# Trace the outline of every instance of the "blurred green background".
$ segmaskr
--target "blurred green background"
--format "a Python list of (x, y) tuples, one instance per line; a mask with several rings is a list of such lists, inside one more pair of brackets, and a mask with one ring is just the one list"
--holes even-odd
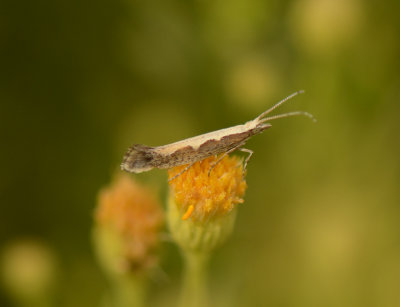
[[(107, 283), (95, 260), (90, 235), (98, 190), (109, 182), (118, 169), (125, 149), (133, 143), (159, 145), (250, 120), (279, 100), (299, 89), (307, 91), (283, 107), (280, 111), (307, 110), (319, 120), (316, 124), (302, 117), (275, 121), (271, 129), (249, 141), (246, 147), (255, 151), (248, 167), (248, 189), (239, 213), (233, 237), (215, 254), (211, 264), (210, 288), (214, 306), (400, 306), (400, 146), (399, 142), (400, 114), (400, 1), (323, 0), (262, 1), (256, 0), (181, 1), (177, 0), (149, 1), (122, 0), (112, 1), (6, 1), (0, 4), (0, 117), (1, 156), (0, 245), (3, 272), (7, 254), (14, 243), (28, 250), (38, 248), (45, 253), (43, 266), (52, 281), (56, 306), (97, 306)], [(174, 306), (179, 288), (182, 264), (179, 252), (171, 243), (164, 243), (162, 265), (166, 278), (153, 282), (151, 306)], [(162, 200), (165, 196), (167, 176), (165, 171), (156, 170), (134, 178), (158, 189)], [(7, 274), (2, 274), (1, 306), (14, 306), (14, 297), (6, 287)]]

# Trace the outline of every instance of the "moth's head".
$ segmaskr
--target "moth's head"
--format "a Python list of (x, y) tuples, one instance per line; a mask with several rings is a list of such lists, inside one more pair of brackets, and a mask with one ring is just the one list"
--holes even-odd
[(130, 147), (124, 156), (123, 161), (121, 165), (121, 169), (129, 172), (138, 173), (148, 171), (154, 168), (152, 164), (154, 157), (153, 152), (153, 148), (148, 146), (136, 144)]

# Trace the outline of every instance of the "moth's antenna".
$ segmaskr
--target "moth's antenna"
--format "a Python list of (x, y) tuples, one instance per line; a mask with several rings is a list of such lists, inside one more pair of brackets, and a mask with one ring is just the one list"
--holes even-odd
[(282, 118), (293, 116), (303, 115), (308, 117), (314, 121), (315, 122), (317, 121), (316, 120), (313, 116), (313, 115), (307, 112), (301, 111), (287, 112), (289, 113), (280, 114), (272, 116), (266, 118), (262, 118), (264, 117), (279, 107), (284, 103), (296, 96), (304, 93), (304, 90), (300, 90), (298, 91), (293, 93), (285, 98), (274, 105), (272, 107), (261, 114), (255, 119), (261, 123), (265, 123), (265, 122), (277, 119)]
[(303, 115), (308, 117), (315, 122), (317, 121), (313, 115), (307, 112), (301, 111), (295, 111), (293, 112), (287, 112), (289, 113), (280, 114), (269, 117), (259, 120), (259, 123), (264, 123), (273, 120), (277, 119), (282, 118), (293, 116)]
[(269, 109), (264, 112), (257, 117), (257, 119), (262, 119), (263, 117), (271, 112), (282, 105), (284, 103), (294, 97), (300, 94), (304, 93), (304, 90), (300, 90), (298, 91), (293, 93), (285, 98), (274, 105)]

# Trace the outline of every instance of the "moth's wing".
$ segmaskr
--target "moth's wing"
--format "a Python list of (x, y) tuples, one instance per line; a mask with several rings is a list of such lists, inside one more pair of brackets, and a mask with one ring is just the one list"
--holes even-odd
[(121, 169), (131, 172), (138, 173), (152, 169), (153, 167), (151, 163), (154, 157), (153, 148), (149, 146), (140, 144), (134, 144), (129, 148), (125, 154), (121, 165)]
[(135, 144), (130, 147), (131, 150), (135, 150), (143, 152), (147, 152), (155, 148), (153, 147), (141, 144)]

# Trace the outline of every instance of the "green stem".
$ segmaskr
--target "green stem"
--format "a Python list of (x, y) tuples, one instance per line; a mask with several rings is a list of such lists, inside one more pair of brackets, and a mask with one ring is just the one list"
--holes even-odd
[(183, 284), (181, 300), (181, 307), (204, 307), (208, 306), (207, 275), (207, 269), (209, 257), (208, 253), (186, 251), (184, 252), (185, 262), (185, 267)]
[(146, 306), (147, 284), (144, 279), (136, 276), (122, 276), (124, 277), (114, 279), (111, 291), (110, 306), (121, 307), (141, 307)]

